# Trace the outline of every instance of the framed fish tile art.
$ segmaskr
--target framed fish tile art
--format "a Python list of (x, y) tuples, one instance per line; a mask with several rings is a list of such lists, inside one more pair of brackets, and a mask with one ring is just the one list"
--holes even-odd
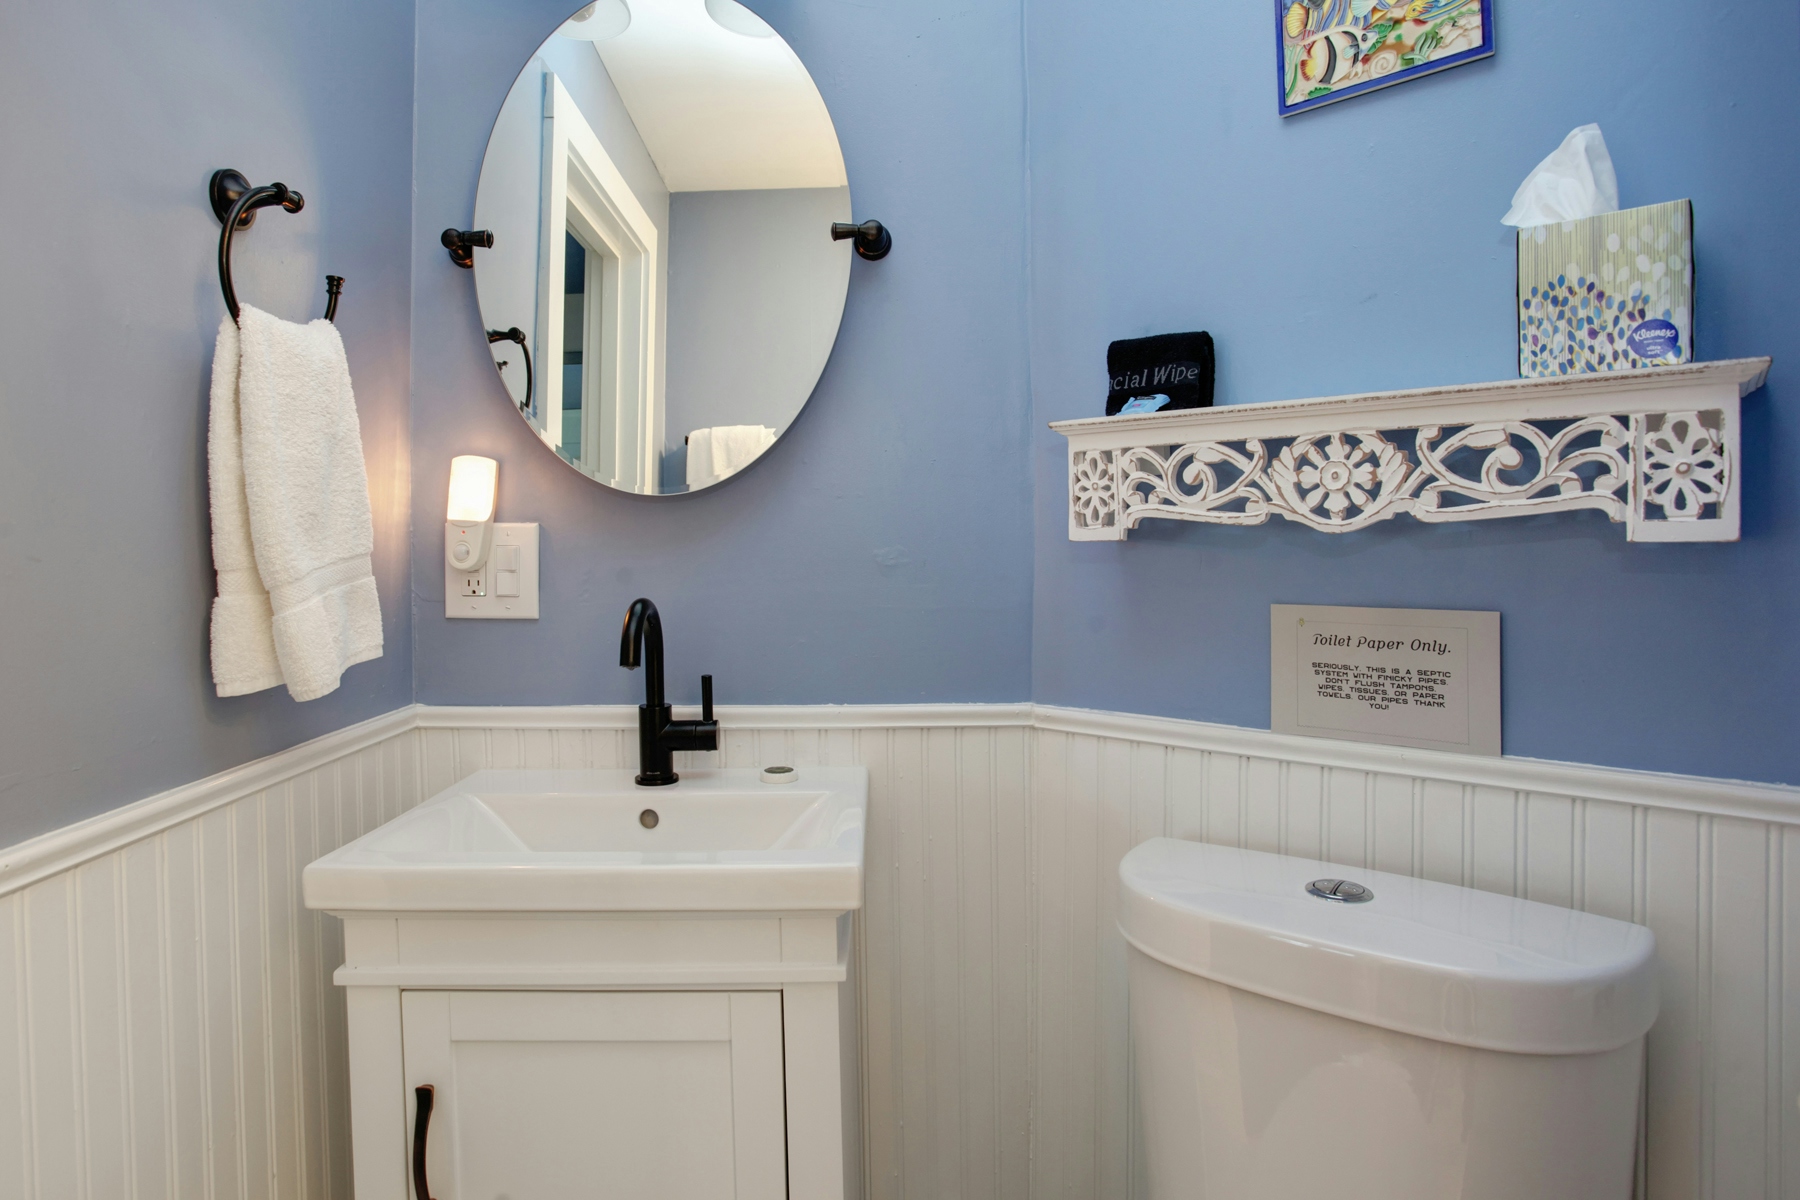
[(1273, 4), (1277, 36), (1281, 116), (1286, 116), (1493, 55), (1494, 39), (1491, 0), (1265, 0)]

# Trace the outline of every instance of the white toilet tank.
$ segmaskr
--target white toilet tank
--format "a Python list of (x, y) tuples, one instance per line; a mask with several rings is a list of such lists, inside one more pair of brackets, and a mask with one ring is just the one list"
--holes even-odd
[(1644, 1036), (1658, 1013), (1653, 934), (1641, 926), (1563, 908), (1394, 874), (1208, 844), (1157, 838), (1135, 848), (1121, 862), (1121, 929), (1130, 947), (1130, 1003), (1137, 1109), (1143, 1133), (1150, 1200), (1316, 1200), (1321, 1196), (1392, 1200), (1622, 1200), (1631, 1195)]

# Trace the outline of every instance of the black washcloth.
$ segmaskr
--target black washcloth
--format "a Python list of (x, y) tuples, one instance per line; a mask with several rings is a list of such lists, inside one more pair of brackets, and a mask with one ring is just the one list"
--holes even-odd
[(1133, 407), (1135, 412), (1212, 407), (1214, 386), (1214, 344), (1209, 332), (1167, 334), (1111, 342), (1107, 356), (1109, 387), (1105, 413), (1116, 416), (1130, 400), (1149, 398)]

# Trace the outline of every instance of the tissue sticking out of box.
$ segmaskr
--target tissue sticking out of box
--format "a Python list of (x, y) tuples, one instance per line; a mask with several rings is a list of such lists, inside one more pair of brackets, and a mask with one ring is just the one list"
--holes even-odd
[(1571, 131), (1558, 148), (1533, 169), (1514, 194), (1511, 207), (1501, 220), (1506, 225), (1526, 227), (1578, 220), (1620, 210), (1616, 173), (1598, 124), (1587, 124)]

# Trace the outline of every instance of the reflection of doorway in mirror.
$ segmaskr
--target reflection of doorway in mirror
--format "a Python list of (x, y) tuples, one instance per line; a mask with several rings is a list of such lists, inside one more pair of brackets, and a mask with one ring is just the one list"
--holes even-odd
[(586, 244), (572, 226), (567, 232), (563, 308), (564, 317), (562, 390), (563, 404), (560, 456), (570, 463), (591, 470), (607, 465), (614, 453), (616, 417), (607, 411), (608, 403), (616, 405), (618, 398), (603, 396), (600, 381), (606, 377), (601, 355), (604, 343), (606, 251)]
[(573, 463), (581, 462), (582, 417), (587, 406), (583, 388), (584, 314), (586, 287), (586, 249), (572, 232), (566, 235), (566, 255), (564, 297), (564, 343), (562, 385), (564, 408), (559, 455)]
[(659, 285), (665, 251), (659, 230), (556, 75), (545, 72), (543, 93), (545, 145), (540, 252), (539, 342), (550, 361), (561, 364), (546, 386), (540, 435), (563, 458), (592, 477), (631, 492), (654, 491), (662, 430), (661, 327)]

